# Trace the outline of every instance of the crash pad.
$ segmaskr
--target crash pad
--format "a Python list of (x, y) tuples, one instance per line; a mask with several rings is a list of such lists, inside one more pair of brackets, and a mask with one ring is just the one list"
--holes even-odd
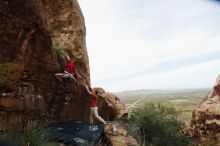
[(91, 124), (86, 122), (80, 121), (69, 121), (65, 122), (56, 122), (49, 125), (48, 126), (46, 129), (49, 136), (50, 137), (54, 140), (61, 143), (79, 146), (83, 145), (84, 146), (90, 146), (98, 143), (101, 138), (103, 133), (104, 127), (103, 123), (95, 124)]

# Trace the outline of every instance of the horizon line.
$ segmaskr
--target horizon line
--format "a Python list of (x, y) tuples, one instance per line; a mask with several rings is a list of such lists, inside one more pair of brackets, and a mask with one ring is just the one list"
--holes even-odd
[(117, 91), (110, 91), (113, 93), (125, 92), (129, 91), (133, 91), (148, 90), (159, 90), (163, 91), (161, 90), (166, 91), (170, 91), (185, 90), (197, 90), (208, 89), (206, 90), (211, 89), (213, 88), (211, 87), (200, 87), (196, 88), (171, 88), (167, 89), (159, 88), (152, 88), (138, 89), (132, 89)]

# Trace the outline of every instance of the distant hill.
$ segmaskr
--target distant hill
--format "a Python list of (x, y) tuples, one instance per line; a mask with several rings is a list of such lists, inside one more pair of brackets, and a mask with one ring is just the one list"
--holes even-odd
[(121, 99), (128, 98), (132, 98), (149, 97), (170, 97), (175, 96), (173, 97), (180, 96), (182, 97), (187, 96), (203, 96), (207, 94), (210, 90), (210, 88), (200, 88), (198, 89), (186, 89), (170, 90), (152, 89), (148, 89), (134, 90), (130, 90), (119, 92), (115, 92), (114, 94), (118, 96)]

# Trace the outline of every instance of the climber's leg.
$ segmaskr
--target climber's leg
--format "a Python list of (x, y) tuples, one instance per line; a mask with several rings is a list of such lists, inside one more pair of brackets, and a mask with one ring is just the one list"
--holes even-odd
[(74, 75), (65, 71), (64, 72), (64, 77), (62, 78), (70, 78), (74, 80), (74, 82), (76, 82), (76, 78), (73, 76)]
[(93, 124), (93, 120), (94, 108), (90, 107), (90, 124)]
[(94, 116), (101, 122), (105, 124), (106, 124), (105, 120), (101, 119), (103, 118), (98, 115), (97, 106), (94, 110)]
[(64, 73), (56, 73), (55, 76), (58, 80), (62, 81), (62, 78), (64, 78)]

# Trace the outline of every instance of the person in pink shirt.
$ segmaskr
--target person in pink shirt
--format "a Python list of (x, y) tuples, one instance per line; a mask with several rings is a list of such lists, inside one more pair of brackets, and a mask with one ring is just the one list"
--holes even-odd
[(98, 92), (96, 91), (92, 92), (94, 91), (90, 91), (92, 90), (88, 88), (90, 87), (86, 87), (87, 91), (91, 96), (89, 97), (91, 98), (90, 101), (90, 123), (93, 123), (93, 116), (94, 116), (100, 121), (103, 123), (104, 123), (105, 126), (106, 123), (104, 119), (103, 121), (103, 118), (98, 115), (98, 109), (97, 104), (98, 96)]

